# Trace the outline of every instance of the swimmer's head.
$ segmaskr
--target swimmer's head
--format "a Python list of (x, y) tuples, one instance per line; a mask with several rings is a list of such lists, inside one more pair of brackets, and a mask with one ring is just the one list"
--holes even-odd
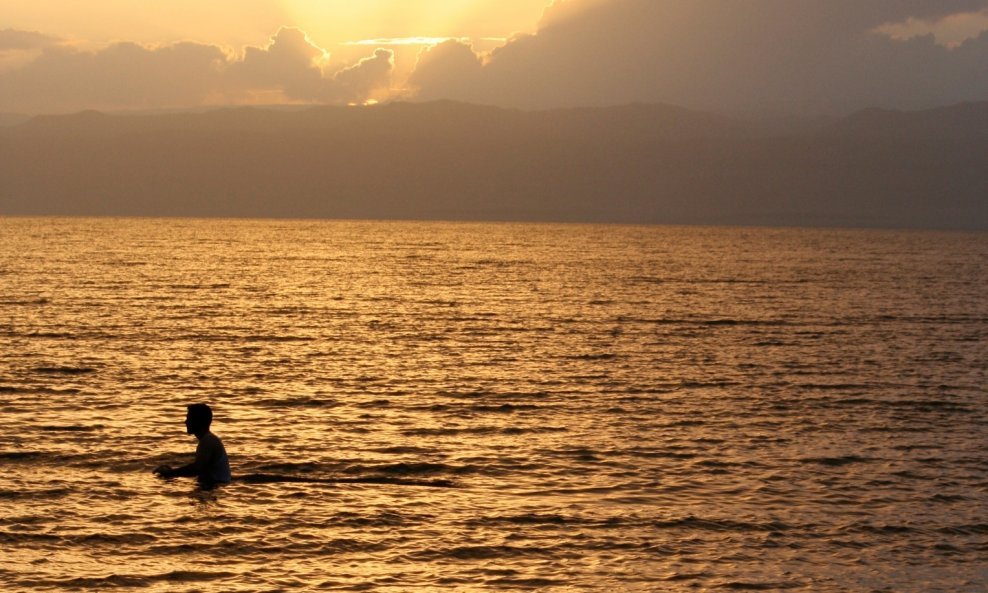
[(187, 417), (185, 422), (188, 434), (200, 434), (208, 431), (212, 420), (212, 412), (209, 405), (202, 403), (192, 404), (187, 406)]

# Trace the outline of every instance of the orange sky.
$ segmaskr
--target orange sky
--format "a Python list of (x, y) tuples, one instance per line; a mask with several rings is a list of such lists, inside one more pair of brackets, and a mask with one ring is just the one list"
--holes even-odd
[(866, 107), (918, 108), (986, 98), (984, 65), (988, 59), (988, 0), (615, 0), (92, 0), (0, 0), (0, 113), (64, 112), (85, 109), (159, 109), (254, 103), (360, 103), (377, 100), (444, 99), (526, 108), (660, 102), (722, 112), (842, 113)]
[(102, 0), (83, 2), (76, 0), (5, 0), (0, 8), (0, 22), (3, 28), (37, 31), (85, 44), (97, 44), (123, 40), (144, 43), (165, 43), (188, 40), (238, 47), (261, 42), (281, 26), (294, 26), (305, 30), (316, 43), (325, 46), (372, 38), (425, 36), (486, 37), (506, 37), (515, 32), (532, 32), (549, 0), (208, 0), (170, 0), (166, 1)]

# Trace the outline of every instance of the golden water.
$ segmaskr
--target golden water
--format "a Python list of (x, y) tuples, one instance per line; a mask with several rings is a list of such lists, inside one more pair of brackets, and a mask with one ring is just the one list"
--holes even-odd
[[(988, 584), (988, 487), (986, 373), (988, 366), (988, 235), (950, 233), (425, 223), (7, 218), (0, 220), (0, 584), (2, 590), (491, 590), (626, 591), (765, 590), (846, 591), (984, 591)], [(203, 492), (190, 480), (161, 481), (150, 474), (154, 466), (188, 460), (196, 441), (183, 433), (184, 405), (210, 402), (235, 475), (266, 474), (352, 483), (243, 483)]]

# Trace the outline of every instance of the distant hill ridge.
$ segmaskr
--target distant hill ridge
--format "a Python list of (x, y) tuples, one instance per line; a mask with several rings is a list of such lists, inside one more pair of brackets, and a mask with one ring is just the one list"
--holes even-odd
[(222, 108), (201, 112), (184, 112), (161, 114), (136, 114), (118, 115), (89, 110), (71, 114), (37, 116), (18, 126), (16, 133), (94, 133), (103, 135), (169, 129), (257, 129), (261, 130), (322, 129), (349, 126), (371, 127), (406, 122), (425, 121), (433, 125), (448, 127), (465, 124), (482, 125), (486, 122), (523, 123), (538, 120), (550, 121), (559, 125), (592, 126), (612, 126), (628, 131), (695, 135), (737, 133), (751, 126), (724, 117), (667, 105), (642, 104), (597, 108), (577, 108), (536, 111), (525, 111), (449, 101), (437, 101), (426, 103), (392, 103), (370, 106), (315, 106), (294, 110), (280, 110), (245, 106)]
[(984, 102), (971, 102), (927, 110), (909, 112), (874, 108), (861, 111), (834, 124), (831, 128), (831, 133), (895, 137), (921, 136), (928, 137), (988, 137), (988, 101)]
[[(11, 125), (36, 132), (52, 130), (106, 133), (185, 127), (292, 126), (334, 127), (345, 124), (368, 125), (391, 122), (397, 118), (435, 117), (454, 122), (482, 118), (507, 118), (515, 121), (538, 118), (559, 122), (582, 122), (587, 125), (612, 125), (627, 129), (646, 129), (649, 133), (662, 132), (685, 134), (748, 134), (761, 132), (758, 121), (748, 121), (662, 104), (634, 104), (606, 107), (590, 107), (527, 111), (449, 101), (436, 101), (425, 103), (398, 102), (369, 106), (301, 106), (291, 109), (243, 106), (184, 112), (145, 114), (109, 114), (93, 110), (63, 115), (42, 115), (31, 118), (22, 115), (0, 114)], [(971, 102), (919, 111), (906, 111), (872, 108), (818, 126), (816, 132), (823, 134), (860, 134), (893, 136), (916, 135), (944, 137), (971, 137), (988, 136), (988, 101)]]
[(988, 101), (915, 112), (867, 110), (845, 118), (790, 130), (666, 105), (637, 104), (613, 107), (524, 111), (442, 101), (430, 103), (396, 103), (365, 107), (225, 108), (202, 112), (112, 115), (89, 111), (70, 115), (42, 116), (0, 130), (0, 214), (32, 214), (592, 221), (650, 223), (955, 228), (988, 229)]

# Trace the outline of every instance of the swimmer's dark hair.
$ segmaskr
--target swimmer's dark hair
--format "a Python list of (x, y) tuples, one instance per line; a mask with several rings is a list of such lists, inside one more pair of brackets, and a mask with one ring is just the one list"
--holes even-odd
[(212, 418), (212, 410), (206, 403), (198, 403), (187, 405), (187, 412), (189, 420), (193, 422), (194, 424), (208, 429), (211, 424)]

